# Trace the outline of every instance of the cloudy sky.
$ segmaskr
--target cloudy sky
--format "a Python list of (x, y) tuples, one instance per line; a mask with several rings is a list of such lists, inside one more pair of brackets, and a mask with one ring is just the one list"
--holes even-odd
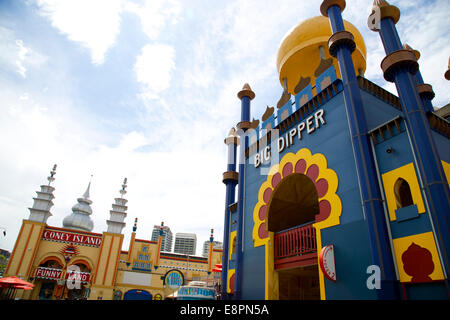
[[(45, 183), (53, 164), (57, 164), (54, 206), (47, 224), (61, 228), (63, 218), (71, 213), (71, 208), (84, 192), (92, 174), (91, 198), (95, 233), (105, 231), (111, 205), (119, 193), (124, 176), (128, 178), (128, 215), (126, 219), (124, 251), (128, 246), (134, 217), (139, 218), (137, 238), (150, 239), (153, 226), (163, 221), (174, 232), (193, 232), (198, 235), (197, 253), (201, 255), (201, 246), (209, 237), (210, 228), (214, 228), (216, 239), (222, 241), (225, 188), (220, 178), (226, 167), (226, 149), (223, 140), (229, 129), (240, 120), (240, 102), (235, 95), (247, 81), (257, 96), (252, 102), (252, 117), (260, 118), (267, 105), (275, 106), (282, 92), (276, 72), (275, 59), (279, 44), (292, 27), (307, 18), (319, 15), (320, 1), (276, 0), (217, 1), (193, 0), (0, 0), (0, 173), (0, 227), (7, 229), (7, 236), (0, 235), (0, 247), (12, 251), (23, 219), (27, 219), (36, 191)], [(397, 25), (401, 39), (421, 52), (420, 66), (425, 82), (432, 84), (436, 95), (433, 104), (438, 108), (450, 102), (449, 83), (444, 78), (450, 52), (449, 24), (450, 2), (446, 0), (424, 1), (392, 0), (401, 10), (402, 17)], [(366, 22), (372, 0), (348, 0), (343, 16), (357, 26), (365, 38), (368, 51), (366, 77), (394, 93), (396, 88), (383, 80), (379, 65), (385, 55), (378, 34), (368, 30)]]

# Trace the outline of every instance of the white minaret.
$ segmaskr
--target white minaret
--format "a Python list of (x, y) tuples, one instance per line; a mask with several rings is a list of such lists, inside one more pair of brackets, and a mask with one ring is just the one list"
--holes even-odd
[(120, 192), (121, 196), (120, 198), (115, 198), (115, 204), (112, 205), (113, 210), (110, 210), (110, 219), (106, 221), (108, 226), (107, 231), (109, 233), (114, 233), (121, 234), (122, 230), (125, 226), (124, 220), (127, 214), (126, 212), (127, 208), (126, 204), (128, 200), (124, 199), (124, 195), (126, 194), (127, 178), (125, 178), (123, 183), (122, 188), (119, 192)]
[(78, 203), (72, 207), (72, 214), (64, 218), (63, 223), (63, 227), (71, 229), (91, 232), (93, 230), (94, 226), (93, 222), (89, 216), (92, 214), (92, 210), (90, 206), (93, 202), (89, 199), (89, 195), (91, 183), (90, 181), (85, 192), (82, 197), (77, 199)]
[(33, 207), (29, 208), (30, 212), (29, 219), (27, 219), (31, 221), (42, 222), (47, 223), (47, 219), (52, 215), (50, 209), (53, 205), (52, 200), (55, 198), (52, 192), (56, 189), (54, 187), (50, 186), (51, 182), (55, 180), (54, 176), (56, 172), (57, 165), (55, 164), (52, 171), (50, 172), (50, 176), (47, 178), (49, 182), (48, 185), (41, 185), (41, 191), (36, 191), (37, 195), (34, 199)]

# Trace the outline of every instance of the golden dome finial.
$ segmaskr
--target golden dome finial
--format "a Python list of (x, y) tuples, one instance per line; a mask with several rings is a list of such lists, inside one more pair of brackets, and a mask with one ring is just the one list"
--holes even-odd
[[(287, 89), (290, 94), (295, 95), (303, 88), (310, 83), (314, 84), (318, 74), (323, 72), (325, 67), (333, 65), (336, 71), (336, 75), (340, 78), (340, 71), (338, 63), (336, 59), (332, 58), (328, 51), (328, 41), (332, 33), (331, 27), (328, 19), (322, 16), (318, 16), (306, 20), (297, 25), (283, 40), (279, 48), (277, 55), (277, 69), (281, 86), (284, 88), (284, 79), (287, 79)], [(354, 25), (349, 22), (344, 20), (344, 28), (353, 34), (356, 45), (356, 49), (352, 54), (355, 71), (358, 75), (359, 70), (365, 71), (366, 67), (366, 48), (363, 37)], [(324, 48), (322, 51), (320, 47)]]

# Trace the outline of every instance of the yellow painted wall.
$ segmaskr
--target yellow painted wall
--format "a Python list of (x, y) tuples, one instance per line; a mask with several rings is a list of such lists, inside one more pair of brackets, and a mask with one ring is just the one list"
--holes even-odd
[(383, 174), (382, 173), (382, 178), (389, 214), (390, 220), (392, 221), (396, 220), (396, 216), (395, 211), (397, 208), (394, 190), (394, 186), (398, 178), (401, 178), (408, 182), (411, 192), (412, 197), (414, 204), (416, 204), (419, 214), (425, 212), (425, 208), (416, 172), (413, 163), (408, 164), (403, 166)]
[(44, 229), (45, 224), (26, 220), (24, 220), (11, 257), (9, 261), (5, 276), (10, 276), (12, 275), (25, 278), (27, 279), (31, 270), (31, 266), (39, 246), (39, 240)]
[[(62, 263), (64, 270), (75, 262), (82, 260), (90, 266), (92, 284), (86, 286), (91, 289), (89, 300), (97, 300), (99, 296), (104, 300), (113, 299), (113, 294), (116, 289), (122, 291), (122, 298), (127, 291), (135, 289), (148, 291), (154, 296), (159, 293), (164, 298), (173, 293), (168, 289), (163, 287), (162, 277), (172, 268), (180, 268), (188, 282), (194, 277), (199, 277), (204, 281), (207, 277), (208, 261), (189, 261), (189, 268), (199, 270), (182, 270), (188, 266), (188, 261), (161, 258), (159, 264), (167, 267), (159, 267), (156, 271), (153, 264), (157, 255), (157, 244), (153, 242), (134, 240), (131, 246), (131, 254), (122, 250), (124, 236), (121, 234), (103, 233), (101, 247), (93, 247), (73, 244), (79, 252), (67, 262), (62, 252), (68, 244), (54, 241), (42, 240), (42, 234), (45, 230), (46, 224), (24, 220), (21, 230), (10, 259), (6, 276), (16, 276), (20, 274), (28, 280), (23, 274), (29, 271), (29, 276), (34, 276), (35, 270), (46, 258), (53, 257)], [(143, 246), (148, 247), (149, 260), (152, 265), (151, 276), (151, 282), (148, 286), (142, 285), (134, 285), (123, 283), (124, 271), (132, 271), (133, 262), (137, 260), (139, 253), (143, 253)], [(34, 279), (35, 289), (30, 291), (18, 290), (16, 297), (23, 299), (37, 299), (42, 283), (41, 279)], [(212, 260), (212, 266), (221, 262), (222, 251), (213, 249)], [(63, 232), (72, 233), (64, 228)], [(128, 267), (126, 262), (130, 256)], [(213, 278), (212, 272), (209, 279)]]

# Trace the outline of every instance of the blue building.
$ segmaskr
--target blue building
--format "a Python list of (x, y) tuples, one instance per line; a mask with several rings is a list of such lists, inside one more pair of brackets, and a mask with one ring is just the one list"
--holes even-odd
[(322, 16), (309, 19), (298, 25), (283, 41), (278, 52), (277, 66), (283, 91), (276, 107), (268, 107), (261, 120), (250, 120), (250, 104), (255, 95), (247, 83), (238, 94), (241, 104), (241, 119), (225, 140), (228, 150), (227, 170), (223, 175), (226, 191), (223, 252), (222, 299), (448, 299), (450, 293), (448, 280), (450, 239), (449, 235), (450, 195), (448, 182), (450, 175), (450, 122), (436, 113), (432, 105), (434, 95), (431, 85), (424, 83), (418, 65), (420, 54), (399, 40), (395, 25), (400, 17), (400, 10), (383, 0), (375, 0), (372, 13), (368, 19), (368, 27), (379, 34), (386, 53), (381, 68), (386, 80), (395, 83), (399, 97), (395, 96), (364, 77), (366, 49), (361, 35), (351, 23), (343, 20), (341, 14), (346, 5), (345, 0), (323, 0), (320, 9)]

